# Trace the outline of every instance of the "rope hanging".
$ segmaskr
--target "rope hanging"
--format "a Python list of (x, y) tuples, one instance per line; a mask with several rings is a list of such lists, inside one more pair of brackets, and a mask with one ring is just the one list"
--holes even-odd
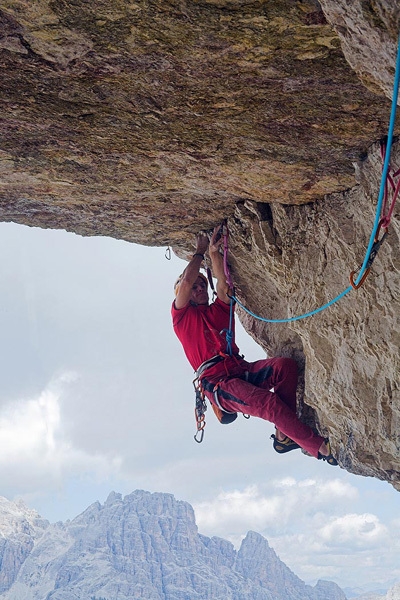
[[(267, 319), (255, 314), (241, 303), (234, 293), (231, 297), (243, 310), (253, 317), (261, 321), (269, 323), (287, 323), (307, 318), (321, 312), (336, 303), (346, 295), (353, 289), (357, 289), (361, 286), (369, 272), (373, 261), (379, 249), (387, 234), (387, 230), (393, 211), (395, 202), (400, 191), (400, 182), (395, 186), (392, 180), (398, 175), (400, 170), (392, 175), (390, 173), (390, 158), (396, 115), (400, 76), (400, 35), (398, 41), (396, 65), (390, 119), (388, 133), (387, 137), (386, 148), (383, 152), (384, 161), (376, 212), (374, 223), (363, 263), (358, 272), (357, 277), (354, 282), (355, 271), (350, 274), (350, 279), (351, 285), (337, 296), (322, 306), (316, 309), (298, 316), (282, 319)], [(387, 187), (388, 181), (394, 191), (392, 201), (390, 206), (386, 214), (382, 214), (387, 210)], [(379, 235), (381, 228), (386, 229), (385, 233), (380, 240)]]

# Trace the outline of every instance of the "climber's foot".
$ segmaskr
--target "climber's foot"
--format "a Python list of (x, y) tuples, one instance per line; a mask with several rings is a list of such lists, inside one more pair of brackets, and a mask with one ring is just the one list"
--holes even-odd
[(338, 462), (334, 457), (331, 450), (330, 443), (328, 438), (325, 438), (324, 442), (321, 445), (319, 449), (318, 455), (318, 459), (326, 461), (329, 464), (333, 466), (337, 466)]

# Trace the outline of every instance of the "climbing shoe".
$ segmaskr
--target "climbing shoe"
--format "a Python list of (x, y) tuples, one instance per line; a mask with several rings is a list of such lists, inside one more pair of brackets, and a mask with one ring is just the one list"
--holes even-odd
[(286, 436), (283, 440), (279, 440), (273, 433), (270, 438), (273, 439), (273, 447), (276, 452), (282, 454), (300, 448), (300, 446), (290, 438)]
[(331, 452), (330, 442), (329, 441), (326, 437), (325, 442), (327, 446), (329, 454), (325, 456), (320, 453), (318, 453), (318, 459), (321, 460), (325, 461), (329, 464), (333, 466), (337, 466), (338, 462), (334, 457)]

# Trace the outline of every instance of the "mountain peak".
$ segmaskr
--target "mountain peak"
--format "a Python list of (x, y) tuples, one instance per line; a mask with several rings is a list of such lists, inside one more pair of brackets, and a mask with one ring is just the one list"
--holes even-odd
[(122, 501), (122, 495), (113, 491), (108, 495), (108, 496), (105, 502), (105, 505), (109, 505)]

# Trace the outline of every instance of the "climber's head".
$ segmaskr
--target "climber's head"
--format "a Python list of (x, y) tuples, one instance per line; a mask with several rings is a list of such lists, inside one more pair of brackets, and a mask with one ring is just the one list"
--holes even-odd
[[(208, 281), (205, 275), (200, 272), (197, 278), (192, 287), (191, 299), (191, 303), (197, 305), (201, 305), (208, 304), (209, 300), (208, 291)], [(176, 281), (174, 286), (175, 296), (178, 294), (180, 284), (183, 274), (181, 274)]]

